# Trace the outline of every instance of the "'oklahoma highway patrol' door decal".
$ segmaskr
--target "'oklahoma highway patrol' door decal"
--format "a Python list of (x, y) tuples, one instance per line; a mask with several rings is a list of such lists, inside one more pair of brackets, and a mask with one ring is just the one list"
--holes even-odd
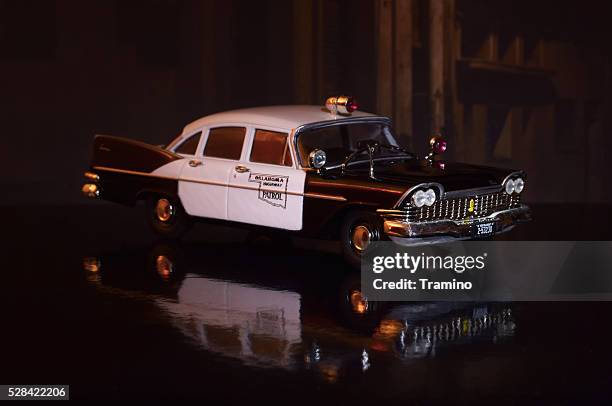
[(258, 198), (263, 201), (276, 207), (286, 208), (288, 176), (283, 176), (266, 174), (252, 173), (249, 176), (249, 182), (255, 182), (259, 183)]

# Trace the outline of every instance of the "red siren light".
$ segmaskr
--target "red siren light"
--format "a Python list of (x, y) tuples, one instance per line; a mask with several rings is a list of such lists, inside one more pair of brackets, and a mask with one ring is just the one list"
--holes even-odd
[(332, 114), (349, 115), (353, 112), (357, 110), (359, 106), (356, 100), (349, 96), (334, 96), (327, 99), (325, 105), (326, 109), (330, 111)]
[(437, 154), (441, 154), (445, 152), (447, 148), (447, 141), (440, 136), (435, 136), (430, 139), (430, 146), (431, 152), (432, 152), (437, 155)]
[(351, 98), (348, 103), (347, 102), (346, 108), (349, 113), (351, 113), (354, 111), (358, 110), (359, 106), (356, 100), (355, 100)]
[[(444, 153), (447, 149), (447, 141), (439, 135), (431, 137), (429, 142), (430, 152), (425, 159), (431, 164), (433, 164), (435, 156)], [(444, 167), (440, 167), (440, 169), (444, 169)]]

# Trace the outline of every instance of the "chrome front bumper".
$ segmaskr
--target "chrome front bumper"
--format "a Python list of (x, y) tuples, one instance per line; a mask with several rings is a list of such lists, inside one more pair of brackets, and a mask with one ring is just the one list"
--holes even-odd
[(513, 228), (516, 224), (529, 221), (531, 220), (531, 212), (528, 206), (522, 204), (521, 206), (500, 211), (490, 214), (489, 216), (471, 219), (459, 220), (441, 220), (418, 222), (412, 222), (396, 218), (385, 218), (385, 214), (381, 213), (384, 219), (384, 231), (393, 241), (406, 244), (420, 243), (424, 244), (442, 242), (448, 240), (467, 239), (475, 237), (475, 225), (485, 223), (493, 223), (494, 230), (493, 235), (505, 232)]

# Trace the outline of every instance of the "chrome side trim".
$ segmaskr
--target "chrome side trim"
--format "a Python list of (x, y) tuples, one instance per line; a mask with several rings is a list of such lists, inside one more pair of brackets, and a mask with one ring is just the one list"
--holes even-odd
[[(127, 170), (100, 166), (96, 166), (92, 169), (130, 175), (139, 176), (169, 180), (181, 181), (202, 184), (212, 185), (224, 187), (230, 187), (258, 191), (263, 191), (276, 192), (277, 190), (255, 187), (236, 185), (231, 185), (227, 183), (192, 179), (181, 179), (137, 171)], [(347, 201), (346, 197), (340, 196), (330, 195), (315, 193), (304, 193), (285, 191), (286, 195), (291, 195), (328, 200), (339, 201)]]
[(329, 195), (314, 193), (304, 193), (303, 195), (304, 197), (317, 198), (321, 199), (337, 201), (345, 202), (348, 200), (344, 197), (340, 196)]
[(118, 173), (132, 175), (142, 176), (147, 177), (164, 179), (173, 180), (179, 180), (176, 178), (159, 175), (152, 175), (154, 174), (138, 171), (128, 170), (109, 167), (101, 166), (94, 166), (93, 169), (103, 171)]
[(84, 175), (85, 178), (95, 181), (97, 181), (100, 179), (99, 175), (96, 174), (92, 172), (85, 172)]

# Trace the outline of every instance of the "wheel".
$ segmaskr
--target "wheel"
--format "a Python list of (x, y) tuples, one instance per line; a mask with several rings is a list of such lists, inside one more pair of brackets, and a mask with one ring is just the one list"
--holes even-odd
[(191, 218), (184, 210), (179, 200), (173, 197), (158, 195), (147, 198), (147, 221), (154, 231), (163, 236), (169, 238), (179, 238), (188, 230), (191, 225)]
[(363, 255), (367, 253), (374, 243), (381, 240), (382, 236), (382, 224), (380, 219), (376, 214), (365, 211), (353, 211), (346, 216), (343, 222), (341, 230), (341, 243), (344, 259), (351, 265), (356, 268), (360, 268)]

